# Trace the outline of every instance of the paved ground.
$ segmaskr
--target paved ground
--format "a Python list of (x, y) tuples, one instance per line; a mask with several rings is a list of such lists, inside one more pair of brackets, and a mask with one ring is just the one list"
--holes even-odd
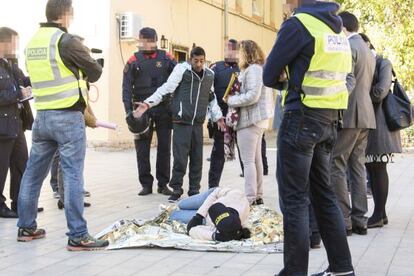
[[(63, 211), (58, 210), (47, 179), (42, 191), (40, 203), (46, 210), (38, 216), (38, 225), (47, 229), (47, 238), (29, 243), (16, 243), (16, 220), (0, 219), (0, 275), (130, 275), (273, 275), (281, 269), (283, 261), (282, 254), (247, 254), (196, 252), (158, 249), (137, 249), (80, 253), (66, 252), (65, 247), (67, 240), (65, 235), (66, 225)], [(390, 192), (387, 210), (390, 224), (383, 228), (369, 231), (367, 236), (363, 237), (356, 235), (348, 238), (357, 275), (414, 275), (414, 223), (413, 219), (414, 203), (414, 155), (404, 154), (395, 158), (395, 163), (389, 165), (390, 185)], [(91, 234), (96, 233), (120, 218), (148, 218), (156, 214), (160, 203), (166, 203), (166, 197), (155, 194), (145, 197), (137, 197), (136, 165), (133, 151), (117, 152), (103, 152), (90, 149), (87, 153), (85, 176), (87, 190), (93, 194), (88, 201), (92, 203), (92, 207), (87, 209), (85, 213)], [(265, 204), (277, 208), (277, 189), (274, 175), (275, 167), (275, 150), (270, 142), (268, 153), (271, 175), (265, 177)], [(223, 186), (238, 187), (243, 189), (243, 179), (239, 177), (240, 170), (237, 162), (229, 162), (225, 166), (222, 182)], [(318, 272), (327, 267), (325, 250), (311, 250), (310, 256), (309, 273)], [(206, 189), (206, 182), (209, 163), (205, 162), (201, 188)], [(211, 146), (204, 146), (205, 158), (211, 152)], [(373, 207), (370, 199), (370, 213)]]

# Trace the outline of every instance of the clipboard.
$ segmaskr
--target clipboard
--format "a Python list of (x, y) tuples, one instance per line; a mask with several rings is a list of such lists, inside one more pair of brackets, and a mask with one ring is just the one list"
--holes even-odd
[(230, 95), (230, 94), (232, 91), (233, 86), (237, 77), (236, 73), (232, 73), (230, 81), (227, 87), (223, 97), (223, 100), (226, 104), (227, 102), (227, 100)]

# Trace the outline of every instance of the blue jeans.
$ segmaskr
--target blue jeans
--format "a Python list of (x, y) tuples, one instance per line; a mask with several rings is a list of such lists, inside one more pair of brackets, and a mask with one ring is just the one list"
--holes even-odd
[(65, 198), (64, 202), (65, 208), (65, 213), (69, 230), (67, 234), (69, 238), (82, 237), (88, 233), (87, 224), (83, 217), (84, 205), (83, 192), (84, 188), (83, 175), (84, 163), (86, 148), (86, 142), (84, 116), (81, 112), (73, 111), (45, 110), (47, 111), (38, 111), (33, 127), (32, 134), (32, 146), (26, 170), (23, 176), (19, 194), (18, 207), (19, 219), (16, 226), (26, 228), (37, 228), (36, 220), (37, 214), (38, 200), (42, 184), (47, 174), (56, 150), (59, 150), (61, 161), (61, 166), (63, 177)]
[(171, 213), (170, 218), (170, 220), (174, 220), (187, 224), (196, 213), (197, 211), (202, 205), (209, 195), (213, 192), (215, 188), (210, 188), (210, 189), (203, 193), (197, 194), (184, 199), (179, 201), (178, 206), (180, 210), (175, 210)]
[(333, 190), (330, 184), (330, 166), (332, 150), (336, 140), (336, 117), (334, 112), (305, 109), (285, 112), (278, 135), (277, 170), (277, 179), (279, 187), (279, 193), (284, 223), (284, 267), (278, 275), (307, 275), (309, 255), (309, 205), (311, 201), (320, 233), (327, 252), (330, 272), (345, 272), (353, 270), (351, 258), (346, 236), (344, 221)]

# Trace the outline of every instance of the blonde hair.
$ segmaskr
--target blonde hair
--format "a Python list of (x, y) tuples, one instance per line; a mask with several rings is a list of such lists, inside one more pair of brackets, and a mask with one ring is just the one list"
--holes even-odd
[(239, 67), (242, 69), (246, 69), (249, 65), (254, 64), (256, 64), (263, 65), (265, 61), (265, 57), (263, 52), (261, 48), (259, 47), (257, 43), (251, 40), (244, 40), (240, 42), (240, 54)]

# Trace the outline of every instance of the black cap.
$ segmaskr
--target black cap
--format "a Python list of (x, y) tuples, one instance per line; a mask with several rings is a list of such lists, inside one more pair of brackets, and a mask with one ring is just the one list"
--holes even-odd
[(143, 27), (139, 32), (139, 38), (146, 39), (155, 40), (153, 41), (158, 41), (158, 39), (157, 34), (155, 29), (148, 27)]
[(226, 236), (230, 240), (237, 239), (236, 236), (237, 232), (242, 228), (240, 219), (239, 214), (235, 209), (227, 207), (221, 203), (215, 203), (209, 208), (208, 213), (212, 221), (220, 234)]

